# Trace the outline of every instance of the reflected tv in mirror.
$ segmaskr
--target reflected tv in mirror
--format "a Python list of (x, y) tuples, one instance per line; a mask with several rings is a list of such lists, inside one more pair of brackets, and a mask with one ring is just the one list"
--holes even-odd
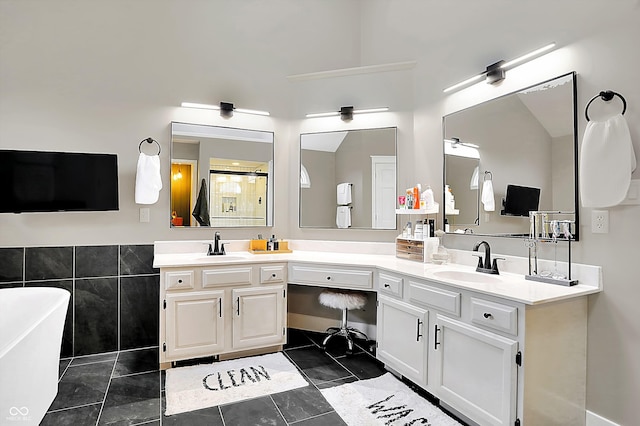
[(0, 150), (0, 213), (46, 212), (57, 211), (106, 211), (119, 209), (117, 156), (113, 154), (105, 154), (4, 150)]
[(539, 207), (540, 192), (540, 188), (527, 187), (515, 185), (507, 185), (506, 196), (504, 204), (504, 209), (501, 213), (508, 216), (524, 216), (528, 217), (530, 211), (537, 211)]

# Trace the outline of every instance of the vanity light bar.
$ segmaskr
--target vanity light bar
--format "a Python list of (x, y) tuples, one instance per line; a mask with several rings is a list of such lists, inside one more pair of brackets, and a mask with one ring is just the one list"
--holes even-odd
[(480, 80), (486, 78), (488, 83), (495, 83), (502, 80), (505, 77), (500, 78), (500, 77), (489, 79), (487, 75), (491, 74), (492, 76), (496, 74), (498, 70), (504, 71), (516, 65), (528, 60), (552, 49), (556, 46), (555, 41), (541, 48), (535, 50), (512, 60), (503, 63), (498, 62), (490, 66), (483, 72), (461, 82), (444, 89), (443, 92), (447, 93)]
[[(220, 106), (216, 105), (186, 102), (182, 102), (181, 107), (201, 109), (216, 110), (221, 110)], [(249, 114), (265, 116), (270, 116), (270, 113), (265, 111), (256, 110), (240, 108), (235, 108), (234, 106), (233, 111), (235, 112)]]
[[(389, 111), (389, 107), (377, 107), (379, 108), (374, 108), (355, 110), (352, 111), (353, 114), (358, 114), (373, 113), (384, 112)], [(314, 118), (334, 116), (338, 116), (342, 115), (340, 111), (335, 111), (333, 112), (314, 113), (306, 114), (305, 118)]]

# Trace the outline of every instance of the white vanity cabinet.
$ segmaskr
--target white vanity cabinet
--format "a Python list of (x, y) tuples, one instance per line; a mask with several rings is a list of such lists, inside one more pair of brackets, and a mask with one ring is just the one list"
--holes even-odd
[(163, 368), (167, 368), (169, 362), (199, 357), (218, 355), (224, 356), (267, 348), (280, 349), (286, 338), (286, 287), (287, 267), (285, 263), (260, 264), (245, 263), (236, 265), (168, 268), (161, 268), (160, 315), (160, 362)]
[(379, 295), (377, 311), (377, 349), (376, 356), (389, 367), (416, 383), (424, 386), (427, 382), (428, 316), (428, 311), (409, 304), (383, 295)]
[(378, 346), (376, 356), (392, 370), (406, 377), (437, 397), (444, 406), (481, 425), (584, 424), (586, 361), (586, 297), (575, 298), (535, 305), (502, 299), (438, 282), (379, 269), (376, 275), (378, 298), (377, 329)]

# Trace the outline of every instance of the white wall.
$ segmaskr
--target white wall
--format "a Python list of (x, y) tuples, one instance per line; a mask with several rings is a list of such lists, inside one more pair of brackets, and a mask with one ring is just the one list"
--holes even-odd
[[(0, 246), (151, 243), (156, 240), (211, 238), (213, 230), (169, 230), (169, 191), (164, 189), (159, 202), (151, 207), (151, 223), (140, 223), (133, 195), (138, 141), (150, 136), (162, 143), (162, 173), (168, 186), (170, 121), (223, 125), (230, 123), (210, 112), (179, 109), (180, 101), (211, 103), (228, 100), (237, 106), (271, 111), (272, 118), (234, 115), (233, 126), (275, 131), (275, 227), (267, 231), (286, 238), (392, 241), (397, 231), (323, 230), (300, 229), (297, 222), (298, 136), (304, 132), (398, 126), (399, 189), (419, 182), (437, 187), (442, 181), (441, 117), (450, 112), (573, 70), (578, 72), (579, 137), (586, 126), (581, 111), (590, 97), (608, 88), (623, 93), (628, 103), (627, 117), (636, 149), (640, 156), (640, 88), (638, 84), (640, 15), (636, 0), (506, 2), (498, 0), (462, 1), (450, 6), (414, 0), (331, 0), (155, 1), (32, 1), (0, 0), (0, 148), (108, 152), (119, 154), (121, 211), (105, 213), (56, 213), (0, 216)], [(603, 266), (604, 293), (589, 298), (587, 409), (621, 424), (634, 424), (637, 419), (634, 396), (640, 394), (640, 371), (637, 356), (640, 351), (640, 317), (636, 314), (640, 291), (638, 277), (639, 206), (610, 208), (610, 234), (594, 234), (584, 225), (575, 255), (575, 261)], [(500, 86), (477, 85), (445, 97), (441, 89), (480, 71), (495, 60), (511, 58), (548, 42), (551, 37), (560, 43), (559, 50), (510, 72)], [(285, 76), (304, 73), (415, 59), (415, 69), (293, 82)], [(304, 120), (304, 114), (350, 106), (390, 106), (392, 111), (343, 123), (333, 119)], [(490, 238), (494, 252), (527, 255), (521, 242)], [(247, 238), (266, 229), (223, 229), (223, 238)], [(452, 247), (468, 249), (475, 240), (453, 235), (445, 242)], [(581, 216), (588, 219), (591, 210), (581, 208)]]

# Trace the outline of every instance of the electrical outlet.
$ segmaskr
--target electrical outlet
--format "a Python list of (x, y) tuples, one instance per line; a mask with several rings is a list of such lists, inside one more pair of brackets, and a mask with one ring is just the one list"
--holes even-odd
[(140, 208), (139, 217), (139, 221), (142, 222), (146, 223), (150, 222), (150, 209), (148, 208)]
[(609, 233), (609, 214), (608, 210), (592, 210), (591, 215), (592, 220), (591, 221), (591, 227), (592, 233)]

